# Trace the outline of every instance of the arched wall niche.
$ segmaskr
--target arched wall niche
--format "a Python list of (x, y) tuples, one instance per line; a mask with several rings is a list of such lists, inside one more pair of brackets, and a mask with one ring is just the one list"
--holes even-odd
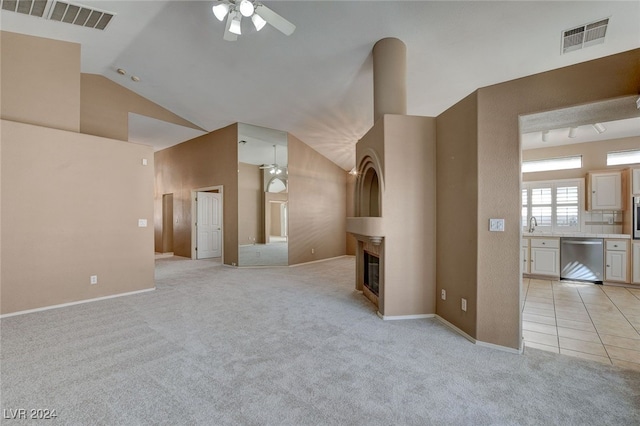
[(372, 155), (368, 155), (363, 158), (359, 168), (356, 198), (357, 216), (362, 217), (382, 217), (382, 199), (383, 183), (382, 176), (379, 171), (379, 163), (373, 152)]

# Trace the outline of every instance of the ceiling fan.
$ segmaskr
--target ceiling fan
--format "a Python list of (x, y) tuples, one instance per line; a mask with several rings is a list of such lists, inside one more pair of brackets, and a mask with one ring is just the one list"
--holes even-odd
[(241, 35), (241, 22), (243, 16), (251, 19), (257, 31), (259, 31), (268, 23), (281, 32), (288, 36), (292, 34), (296, 27), (290, 22), (267, 7), (263, 4), (256, 0), (218, 0), (218, 4), (215, 4), (212, 8), (213, 13), (219, 21), (223, 21), (226, 16), (226, 23), (224, 36), (224, 40), (231, 41), (236, 41), (238, 36)]
[(273, 145), (274, 151), (274, 162), (271, 164), (265, 164), (259, 167), (261, 169), (270, 169), (269, 172), (270, 174), (274, 174), (278, 175), (282, 173), (282, 169), (279, 166), (278, 167), (276, 153), (277, 155), (276, 146), (277, 145)]

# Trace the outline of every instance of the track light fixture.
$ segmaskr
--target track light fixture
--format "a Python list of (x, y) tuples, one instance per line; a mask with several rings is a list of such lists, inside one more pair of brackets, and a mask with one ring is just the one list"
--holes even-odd
[(571, 127), (569, 130), (568, 138), (575, 138), (577, 135), (577, 127)]
[(593, 123), (593, 127), (599, 135), (603, 133), (607, 130), (605, 126), (603, 124), (599, 123), (595, 123), (594, 125)]

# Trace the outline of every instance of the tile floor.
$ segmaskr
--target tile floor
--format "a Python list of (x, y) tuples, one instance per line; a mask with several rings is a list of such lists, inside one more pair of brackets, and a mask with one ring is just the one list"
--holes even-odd
[(640, 288), (630, 288), (523, 278), (525, 300), (523, 314), (523, 334), (525, 349), (529, 347), (625, 367), (640, 371)]

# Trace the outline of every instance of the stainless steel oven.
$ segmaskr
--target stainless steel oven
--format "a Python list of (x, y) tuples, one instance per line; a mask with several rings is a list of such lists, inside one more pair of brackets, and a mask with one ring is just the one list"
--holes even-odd
[(633, 222), (632, 231), (634, 239), (640, 239), (640, 197), (633, 197)]

